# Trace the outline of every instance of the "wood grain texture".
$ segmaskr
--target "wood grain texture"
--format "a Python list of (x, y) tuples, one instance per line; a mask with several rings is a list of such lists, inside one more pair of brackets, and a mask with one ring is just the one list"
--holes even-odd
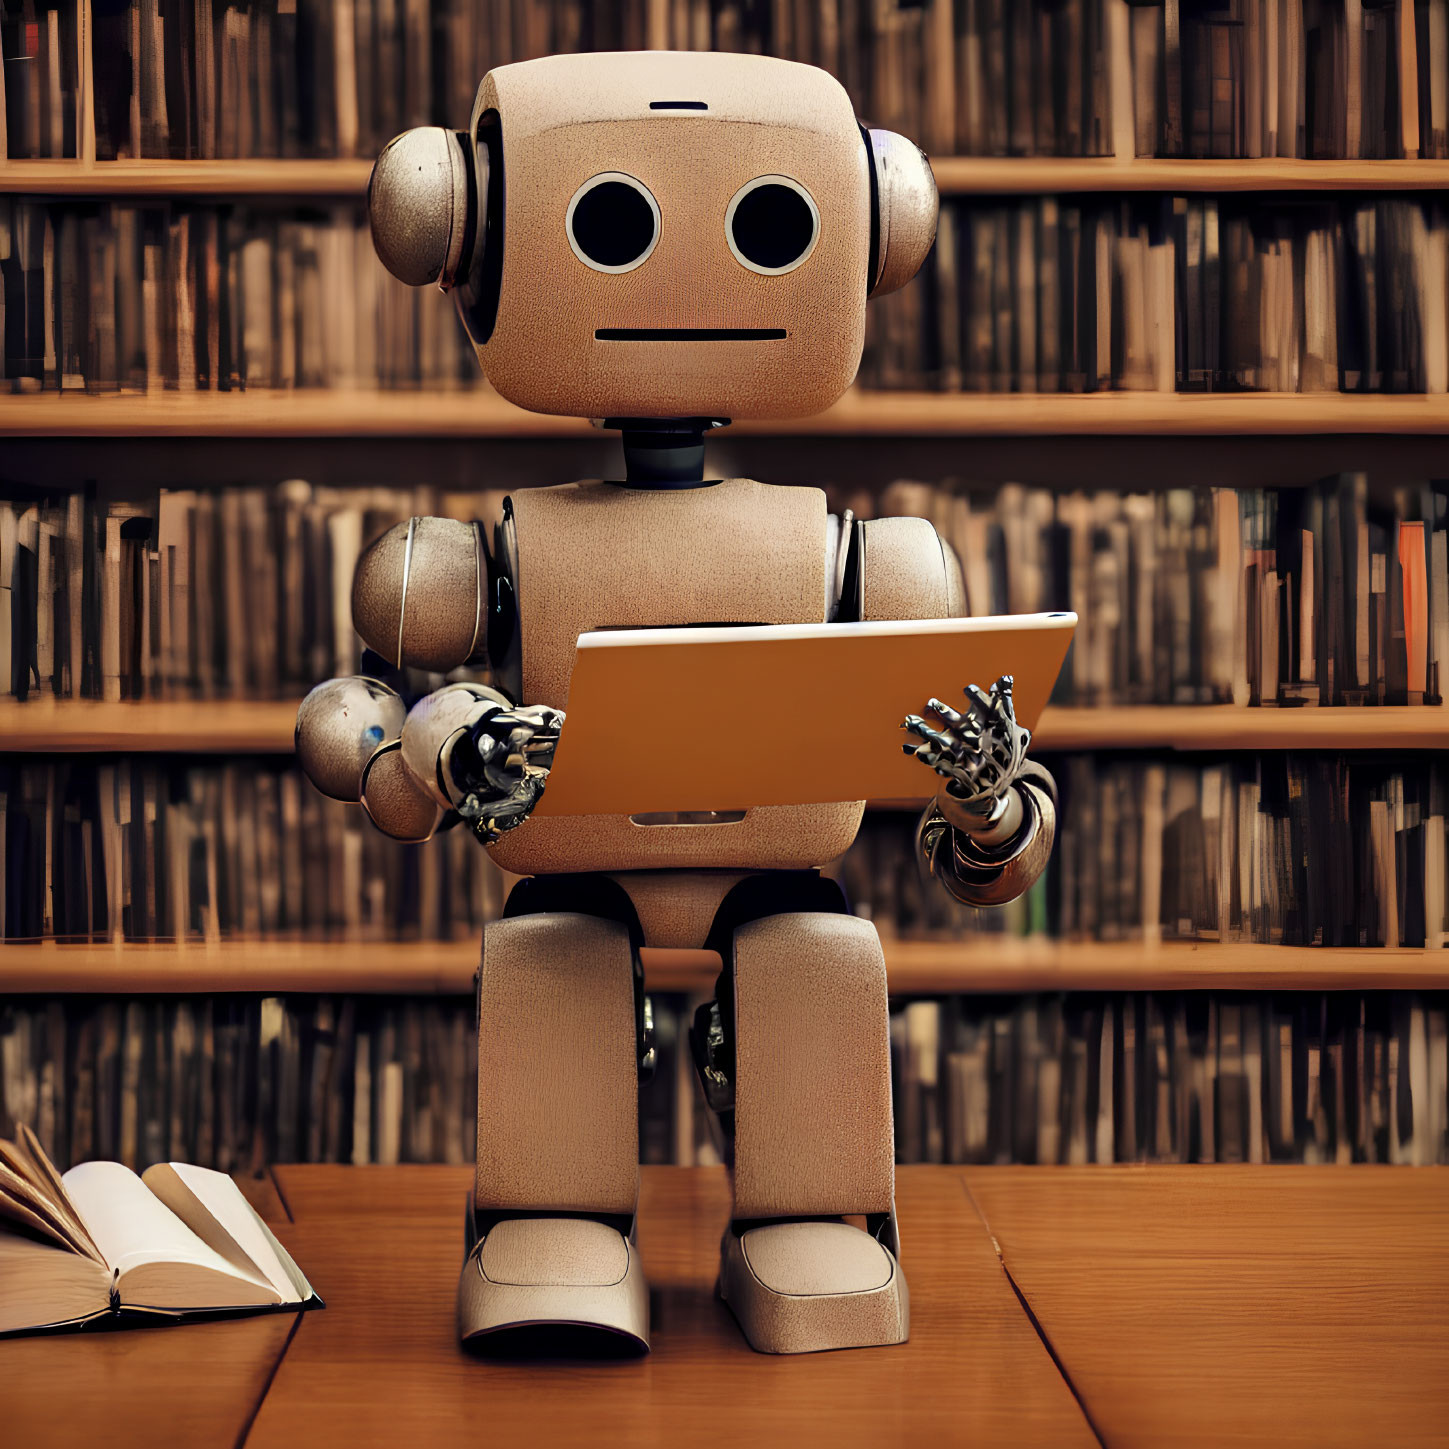
[[(1384, 191), (1449, 189), (1449, 162), (1430, 160), (1306, 160), (1289, 158), (1217, 160), (1137, 157), (1133, 159), (1093, 158), (943, 156), (930, 161), (942, 195), (1027, 195), (1086, 191), (1197, 192), (1315, 190)], [(364, 198), (372, 164), (369, 159), (198, 161), (134, 160), (85, 165), (75, 160), (0, 160), (0, 193), (63, 196), (243, 196)]]
[[(0, 1340), (0, 1441), (7, 1446), (96, 1445), (150, 1449), (162, 1442), (170, 1449), (209, 1449), (239, 1443), (244, 1429), (259, 1406), (295, 1322), (294, 1315), (280, 1314), (248, 1319)], [(290, 1246), (291, 1234), (285, 1209), (271, 1177), (237, 1177), (246, 1198)]]
[[(1299, 990), (1444, 989), (1449, 983), (1449, 951), (1429, 948), (1330, 948), (1178, 942), (1160, 945), (984, 937), (971, 940), (884, 940), (889, 989), (896, 996), (963, 991), (1008, 993), (1064, 990), (1275, 989)], [(478, 941), (228, 941), (212, 946), (166, 942), (71, 944), (9, 941), (0, 950), (0, 994), (287, 992), (469, 995), (479, 956)], [(642, 954), (647, 986), (656, 991), (710, 992), (720, 971), (719, 957), (709, 950), (645, 947)]]
[[(978, 438), (1018, 439), (1032, 449), (1045, 437), (1442, 435), (1449, 432), (1449, 395), (1101, 392), (1092, 394), (967, 394), (850, 390), (836, 404), (810, 417), (736, 422), (725, 437)], [(0, 396), (0, 437), (142, 437), (289, 438), (576, 439), (600, 436), (586, 420), (526, 412), (481, 386), (454, 390), (398, 391), (307, 389), (302, 390), (88, 395), (76, 392)]]
[(309, 201), (324, 198), (364, 200), (372, 165), (368, 159), (175, 161), (145, 159), (105, 162), (87, 166), (73, 160), (0, 159), (0, 193), (46, 196), (181, 197), (298, 197)]
[[(86, 993), (329, 993), (471, 995), (482, 937), (463, 941), (229, 940), (214, 944), (161, 942), (59, 944), (53, 941), (0, 943), (0, 994)], [(720, 970), (718, 954), (693, 948), (643, 948), (641, 955), (649, 985), (659, 990), (693, 990), (711, 987)]]
[(296, 1217), (287, 1242), (329, 1304), (326, 1312), (305, 1316), (247, 1441), (250, 1449), (337, 1442), (354, 1446), (447, 1443), (713, 1445), (821, 1443), (843, 1446), (952, 1443), (1075, 1446), (1095, 1443), (1080, 1413), (1021, 1309), (952, 1170), (903, 1168), (899, 1182), (905, 1266), (912, 1288), (912, 1341), (904, 1347), (782, 1358), (755, 1355), (712, 1292), (719, 1232), (728, 1210), (728, 1185), (719, 1170), (645, 1168), (639, 1242), (651, 1283), (654, 1351), (649, 1358), (619, 1362), (500, 1363), (467, 1357), (454, 1341), (453, 1296), (462, 1253), (462, 1212), (470, 1184), (467, 1169), (282, 1167), (277, 1176)]
[(1174, 158), (936, 157), (931, 162), (941, 194), (1024, 195), (1098, 191), (1177, 192), (1441, 190), (1449, 186), (1449, 162), (1419, 160), (1307, 160), (1288, 158), (1238, 159), (1186, 159)]
[(1106, 1443), (1114, 1448), (1241, 1445), (1445, 1445), (1449, 1432), (1449, 1168), (1293, 1167), (967, 1169), (966, 1182), (1014, 1277)]
[[(1034, 750), (1129, 750), (1150, 748), (1188, 751), (1282, 749), (1417, 749), (1449, 747), (1449, 708), (1442, 706), (1342, 707), (1292, 709), (1228, 706), (1128, 706), (1074, 707), (1046, 706), (1034, 734)], [(205, 730), (196, 729), (195, 700), (109, 702), (47, 699), (22, 702), (0, 699), (0, 753), (121, 752), (135, 753), (292, 753), (299, 701), (218, 700), (204, 702)], [(923, 807), (924, 797), (880, 804)]]

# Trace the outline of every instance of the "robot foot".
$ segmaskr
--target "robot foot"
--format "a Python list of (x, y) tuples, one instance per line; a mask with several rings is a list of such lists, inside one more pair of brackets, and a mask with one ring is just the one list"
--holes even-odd
[(596, 1219), (561, 1217), (505, 1218), (492, 1226), (466, 1256), (459, 1282), (457, 1302), (459, 1337), (470, 1348), (491, 1353), (615, 1357), (649, 1352), (649, 1296), (634, 1236)]
[(751, 1346), (761, 1353), (792, 1353), (899, 1344), (909, 1336), (909, 1299), (905, 1279), (894, 1253), (883, 1243), (864, 1230), (839, 1221), (791, 1221), (744, 1228), (728, 1227), (722, 1240), (719, 1294), (731, 1309)]

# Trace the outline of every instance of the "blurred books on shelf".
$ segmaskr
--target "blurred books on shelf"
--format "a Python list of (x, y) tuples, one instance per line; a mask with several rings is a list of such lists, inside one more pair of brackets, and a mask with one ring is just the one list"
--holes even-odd
[(79, 137), (84, 126), (82, 72), (86, 40), (80, 30), (81, 0), (9, 0), (0, 7), (0, 165), (7, 158), (78, 157)]
[[(928, 999), (898, 1005), (891, 1019), (897, 1158), (904, 1162), (1379, 1162), (1419, 1164), (1449, 1161), (1446, 1112), (1446, 996), (1436, 992), (1290, 993), (1154, 992)], [(59, 1159), (100, 1156), (136, 1167), (179, 1157), (231, 1172), (275, 1162), (467, 1162), (475, 1143), (475, 1039), (472, 1001), (310, 996), (224, 997), (12, 999), (0, 1008), (0, 1132), (25, 1121)], [(689, 1164), (719, 1161), (688, 1056), (689, 999), (677, 993), (653, 996), (659, 1069), (640, 1095), (640, 1160)]]
[(1026, 895), (1005, 908), (967, 912), (945, 900), (918, 871), (913, 850), (914, 816), (873, 813), (838, 867), (855, 911), (872, 919), (884, 936), (956, 938), (983, 931), (1014, 935), (1046, 934), (1070, 940), (1254, 942), (1306, 946), (1444, 946), (1449, 943), (1449, 775), (1439, 760), (1269, 753), (1213, 759), (1165, 759), (1083, 755), (1047, 756), (1061, 792), (1057, 843), (1045, 875)]
[(375, 259), (364, 210), (359, 204), (317, 204), (298, 213), (245, 206), (42, 203), (0, 195), (0, 331), (4, 344), (4, 390), (84, 390), (92, 393), (367, 387), (440, 389), (483, 386), (482, 376), (448, 298), (436, 290), (400, 287)]
[(535, 0), (527, 6), (420, 0), (399, 7), (376, 0), (256, 0), (161, 7), (153, 0), (86, 7), (93, 33), (78, 34), (79, 0), (57, 3), (8, 4), (0, 28), (5, 60), (1, 100), (11, 156), (74, 156), (84, 64), (93, 67), (96, 157), (368, 156), (408, 125), (465, 125), (479, 78), (494, 66), (556, 52), (653, 48), (764, 53), (822, 66), (839, 78), (868, 124), (899, 130), (937, 154), (1237, 157), (1443, 157), (1449, 154), (1449, 23), (1444, 0), (1420, 0), (1412, 6), (1373, 3), (1139, 0), (819, 0), (769, 5), (733, 0), (630, 0), (605, 6), (574, 0)]
[(947, 200), (942, 208), (936, 246), (918, 283), (872, 305), (860, 381), (869, 387), (981, 392), (1211, 391), (1443, 393), (1449, 385), (1449, 290), (1445, 282), (1449, 221), (1439, 201), (1408, 196), (1353, 197), (1139, 196)]
[(404, 846), (374, 830), (361, 810), (323, 798), (290, 761), (243, 759), (219, 766), (126, 757), (96, 761), (0, 762), (0, 939), (186, 940), (215, 942), (226, 938), (477, 939), (484, 921), (501, 916), (507, 880), (465, 829), (446, 831), (424, 849)]
[[(1439, 705), (1449, 641), (1449, 486), (1427, 481), (1371, 490), (1364, 475), (1344, 475), (1311, 489), (1165, 489), (1135, 493), (976, 485), (967, 480), (899, 481), (872, 495), (828, 490), (837, 510), (928, 516), (964, 562), (969, 610), (978, 615), (1073, 610), (1082, 622), (1053, 701), (1060, 705)], [(327, 487), (297, 481), (151, 490), (54, 492), (37, 483), (0, 477), (0, 697), (75, 699), (297, 699), (319, 679), (358, 670), (361, 647), (351, 627), (350, 589), (354, 561), (367, 543), (399, 520), (434, 513), (489, 520), (500, 506), (497, 493), (460, 494), (427, 487)]]
[[(1449, 218), (1437, 200), (1414, 196), (1310, 198), (1139, 196), (950, 200), (942, 209), (937, 244), (920, 281), (871, 307), (860, 382), (876, 390), (1075, 393), (1106, 391), (1443, 394), (1449, 386)], [(0, 317), (7, 391), (125, 392), (483, 387), (481, 374), (445, 295), (398, 286), (376, 262), (361, 205), (336, 202), (278, 206), (172, 200), (148, 203), (48, 201), (0, 195)]]
[(1157, 488), (1150, 492), (1072, 491), (1069, 481), (1052, 488), (972, 486), (967, 480), (892, 483), (875, 496), (856, 494), (834, 500), (861, 513), (912, 514), (929, 518), (962, 559), (970, 611), (984, 615), (1068, 608), (1079, 616), (1077, 636), (1053, 698), (1057, 704), (1365, 705), (1443, 703), (1443, 670), (1449, 660), (1449, 484), (1438, 481), (1371, 489), (1365, 475), (1351, 473), (1308, 488), (1264, 490)]
[[(1449, 775), (1438, 758), (1271, 754), (1202, 759), (1068, 755), (1047, 757), (1063, 793), (1056, 849), (1045, 874), (1025, 897), (1002, 909), (967, 911), (957, 906), (920, 874), (913, 842), (914, 813), (873, 811), (856, 842), (835, 866), (853, 908), (889, 938), (956, 939), (1049, 936), (1066, 940), (1247, 942), (1326, 947), (1444, 947), (1449, 941), (1446, 841)], [(222, 764), (173, 762), (140, 755), (115, 759), (8, 757), (0, 766), (0, 940), (450, 939), (469, 938), (502, 912), (509, 881), (463, 829), (448, 830), (422, 850), (397, 844), (374, 831), (361, 811), (322, 798), (288, 760), (241, 758)]]
[(424, 487), (316, 487), (296, 479), (270, 485), (145, 490), (129, 501), (100, 501), (92, 488), (58, 495), (0, 480), (0, 696), (103, 699), (196, 698), (298, 699), (321, 678), (358, 671), (363, 647), (352, 628), (351, 585), (356, 560), (367, 543), (400, 520), (440, 511), (470, 520), (498, 502), (486, 492), (455, 494)]
[(1184, 1162), (1437, 1163), (1449, 1154), (1446, 1106), (1446, 1001), (1443, 996), (1400, 993), (1269, 994), (1148, 992), (991, 999), (960, 997), (912, 1002), (891, 1017), (898, 1157), (902, 1161), (1011, 1163)]

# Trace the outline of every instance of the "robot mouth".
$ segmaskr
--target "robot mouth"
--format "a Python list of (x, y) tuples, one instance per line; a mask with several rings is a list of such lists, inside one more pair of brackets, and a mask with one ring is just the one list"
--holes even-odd
[(787, 336), (786, 330), (778, 328), (600, 328), (595, 331), (595, 339), (602, 341), (759, 341), (784, 340)]

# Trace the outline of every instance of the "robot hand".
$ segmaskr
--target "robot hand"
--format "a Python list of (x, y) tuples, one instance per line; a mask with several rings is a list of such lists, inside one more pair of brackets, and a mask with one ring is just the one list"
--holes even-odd
[(375, 825), (393, 838), (415, 842), (427, 840), (449, 811), (456, 811), (485, 843), (524, 821), (542, 795), (563, 719), (563, 712), (545, 707), (514, 708), (504, 695), (480, 685), (455, 683), (421, 698), (410, 710), (396, 690), (376, 678), (354, 677), (329, 681), (310, 692), (299, 711), (296, 738), (299, 758), (307, 775), (322, 792), (341, 801), (361, 802)]
[(1031, 733), (1015, 721), (1011, 675), (1004, 675), (986, 693), (973, 683), (965, 688), (969, 708), (964, 715), (933, 697), (926, 708), (941, 722), (938, 729), (920, 715), (908, 715), (901, 726), (922, 743), (903, 742), (903, 750), (930, 766), (942, 779), (936, 794), (936, 807), (948, 822), (982, 844), (997, 844), (1014, 836), (1023, 818), (1017, 794), (1010, 789), (1025, 764)]
[(524, 822), (543, 793), (564, 719), (564, 712), (545, 706), (501, 707), (486, 714), (445, 746), (440, 763), (451, 784), (450, 795), (460, 816), (485, 843)]

